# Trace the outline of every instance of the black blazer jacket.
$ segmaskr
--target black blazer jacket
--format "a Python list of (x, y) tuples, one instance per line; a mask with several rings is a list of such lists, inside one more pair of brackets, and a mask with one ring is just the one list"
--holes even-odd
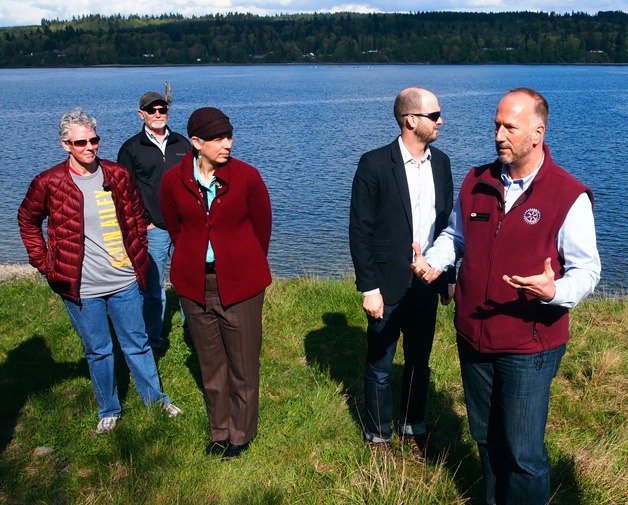
[[(391, 144), (363, 154), (353, 180), (350, 213), (349, 233), (351, 254), (355, 270), (357, 290), (363, 292), (379, 288), (386, 305), (396, 304), (411, 285), (413, 273), (409, 268), (413, 257), (412, 216), (409, 189), (398, 139), (395, 139)], [(430, 145), (435, 193), (436, 218), (434, 239), (446, 227), (453, 204), (453, 184), (449, 156)], [(446, 293), (448, 283), (455, 283), (455, 269), (451, 268), (434, 283), (440, 293)]]

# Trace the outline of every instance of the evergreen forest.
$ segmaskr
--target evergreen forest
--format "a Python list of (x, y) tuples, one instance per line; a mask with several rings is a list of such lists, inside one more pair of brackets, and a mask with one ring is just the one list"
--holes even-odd
[(38, 26), (0, 28), (0, 67), (35, 67), (121, 65), (338, 63), (365, 64), (408, 63), (443, 64), (622, 64), (628, 62), (626, 35), (628, 12), (614, 11), (594, 14), (580, 13), (565, 14), (523, 12), (491, 13), (428, 12), (401, 14), (367, 14), (347, 13), (262, 16), (247, 14), (208, 15), (189, 18), (176, 14), (153, 16), (111, 16), (91, 15), (76, 17), (68, 21), (43, 19)]

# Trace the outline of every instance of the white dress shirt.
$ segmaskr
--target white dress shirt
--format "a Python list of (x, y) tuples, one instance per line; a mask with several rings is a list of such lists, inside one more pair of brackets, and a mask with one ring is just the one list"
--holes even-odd
[[(413, 241), (421, 245), (421, 251), (426, 251), (433, 245), (434, 237), (436, 213), (435, 206), (435, 191), (431, 159), (431, 152), (428, 145), (421, 160), (415, 160), (403, 143), (400, 135), (398, 141), (401, 152), (409, 190), (412, 213), (413, 233)], [(363, 293), (364, 296), (377, 294), (381, 291), (377, 288)]]
[(426, 251), (432, 246), (434, 239), (436, 213), (435, 206), (435, 191), (433, 174), (431, 162), (431, 153), (429, 146), (425, 149), (423, 157), (419, 160), (414, 159), (399, 136), (398, 141), (401, 152), (408, 184), (412, 209), (413, 241), (420, 245), (422, 251)]

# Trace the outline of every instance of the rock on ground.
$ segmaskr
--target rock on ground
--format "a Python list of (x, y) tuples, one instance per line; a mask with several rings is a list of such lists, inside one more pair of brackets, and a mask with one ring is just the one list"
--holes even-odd
[(0, 264), (0, 283), (5, 281), (18, 279), (31, 277), (34, 278), (42, 278), (42, 277), (35, 268), (28, 264)]

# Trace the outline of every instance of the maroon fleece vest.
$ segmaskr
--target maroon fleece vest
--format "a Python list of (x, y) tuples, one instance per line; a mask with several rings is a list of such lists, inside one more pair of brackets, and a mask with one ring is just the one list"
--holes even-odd
[(554, 348), (567, 342), (569, 335), (568, 309), (543, 303), (536, 297), (519, 292), (502, 281), (503, 274), (526, 276), (542, 274), (545, 258), (550, 257), (556, 280), (564, 275), (564, 261), (557, 250), (557, 236), (569, 210), (579, 195), (586, 191), (593, 202), (591, 191), (553, 162), (545, 145), (545, 158), (542, 166), (527, 190), (512, 207), (508, 213), (504, 212), (503, 185), (501, 178), (501, 163), (497, 162), (471, 170), (462, 185), (460, 196), (465, 242), (465, 252), (460, 268), (455, 298), (456, 304), (455, 327), (460, 336), (481, 353), (495, 353), (533, 354)]

